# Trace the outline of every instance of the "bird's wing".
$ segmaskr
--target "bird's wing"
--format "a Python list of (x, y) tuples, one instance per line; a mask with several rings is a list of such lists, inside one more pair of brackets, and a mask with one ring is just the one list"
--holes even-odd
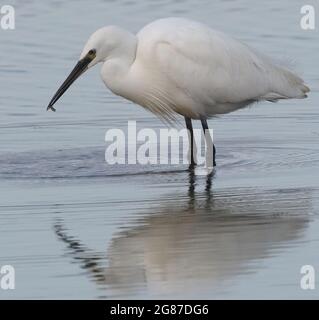
[(194, 100), (206, 104), (239, 103), (251, 100), (274, 100), (288, 98), (304, 97), (308, 89), (300, 78), (288, 70), (277, 66), (269, 59), (251, 49), (244, 44), (220, 32), (215, 31), (199, 23), (182, 19), (167, 19), (155, 23), (140, 33), (141, 45), (143, 47), (143, 39), (147, 39), (149, 49), (150, 38), (153, 39), (152, 54), (152, 62), (157, 65), (159, 72), (164, 73), (167, 79), (183, 92)]

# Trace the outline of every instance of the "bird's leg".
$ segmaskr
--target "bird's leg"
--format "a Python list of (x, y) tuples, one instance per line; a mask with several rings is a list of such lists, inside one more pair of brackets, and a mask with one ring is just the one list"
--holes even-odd
[(192, 166), (196, 165), (195, 158), (196, 148), (194, 138), (194, 134), (192, 125), (191, 118), (187, 117), (185, 117), (186, 128), (187, 128), (189, 136), (190, 144), (190, 154), (191, 166)]
[[(215, 157), (216, 153), (216, 149), (214, 144), (213, 143), (209, 130), (206, 118), (202, 117), (201, 120), (202, 125), (204, 133), (206, 144), (207, 142), (207, 153), (211, 152), (212, 150), (213, 156), (213, 165), (215, 168), (216, 164)], [(206, 154), (206, 159), (209, 159), (209, 154)], [(207, 162), (209, 162), (208, 160)]]

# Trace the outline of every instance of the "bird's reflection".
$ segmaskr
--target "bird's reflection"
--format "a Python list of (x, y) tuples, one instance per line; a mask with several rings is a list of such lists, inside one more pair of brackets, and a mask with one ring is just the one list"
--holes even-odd
[(79, 240), (69, 235), (62, 219), (56, 221), (54, 228), (57, 235), (69, 248), (72, 256), (90, 275), (98, 284), (116, 296), (128, 297), (143, 292), (148, 296), (182, 297), (187, 296), (195, 298), (197, 293), (202, 293), (207, 297), (223, 283), (244, 274), (258, 270), (258, 263), (285, 250), (288, 245), (302, 236), (308, 222), (308, 216), (311, 206), (311, 191), (305, 189), (255, 190), (242, 188), (215, 192), (211, 190), (213, 174), (207, 176), (205, 191), (195, 192), (197, 176), (190, 170), (187, 196), (178, 194), (174, 200), (160, 199), (156, 207), (150, 208), (149, 213), (138, 219), (133, 226), (115, 234), (105, 253), (96, 253), (90, 250)]

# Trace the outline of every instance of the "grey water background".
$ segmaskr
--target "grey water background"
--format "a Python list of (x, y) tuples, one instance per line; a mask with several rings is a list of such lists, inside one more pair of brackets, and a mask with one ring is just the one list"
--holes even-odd
[[(319, 139), (318, 76), (319, 29), (307, 31), (300, 29), (300, 9), (305, 1), (149, 1), (121, 0), (105, 1), (5, 1), (12, 5), (16, 8), (16, 30), (0, 32), (0, 265), (12, 264), (16, 271), (16, 290), (0, 291), (0, 299), (96, 298), (319, 298), (319, 289), (305, 291), (300, 288), (300, 266), (310, 263), (319, 271), (319, 178)], [(135, 32), (152, 20), (168, 16), (183, 16), (198, 20), (233, 35), (259, 50), (293, 65), (312, 89), (308, 99), (285, 101), (276, 104), (264, 103), (209, 121), (216, 142), (218, 167), (214, 177), (194, 176), (183, 166), (109, 166), (104, 161), (106, 129), (127, 127), (127, 120), (136, 120), (139, 128), (162, 128), (163, 124), (143, 109), (108, 92), (100, 79), (98, 66), (79, 79), (58, 103), (56, 113), (46, 113), (45, 107), (55, 91), (74, 65), (89, 35), (100, 26), (116, 24)], [(314, 6), (319, 15), (318, 1), (306, 1)]]

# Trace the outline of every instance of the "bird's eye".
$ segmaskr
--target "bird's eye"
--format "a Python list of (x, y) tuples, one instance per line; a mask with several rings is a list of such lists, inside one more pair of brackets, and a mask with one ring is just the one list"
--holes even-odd
[(92, 56), (95, 55), (96, 51), (95, 49), (91, 49), (88, 53), (88, 55)]

